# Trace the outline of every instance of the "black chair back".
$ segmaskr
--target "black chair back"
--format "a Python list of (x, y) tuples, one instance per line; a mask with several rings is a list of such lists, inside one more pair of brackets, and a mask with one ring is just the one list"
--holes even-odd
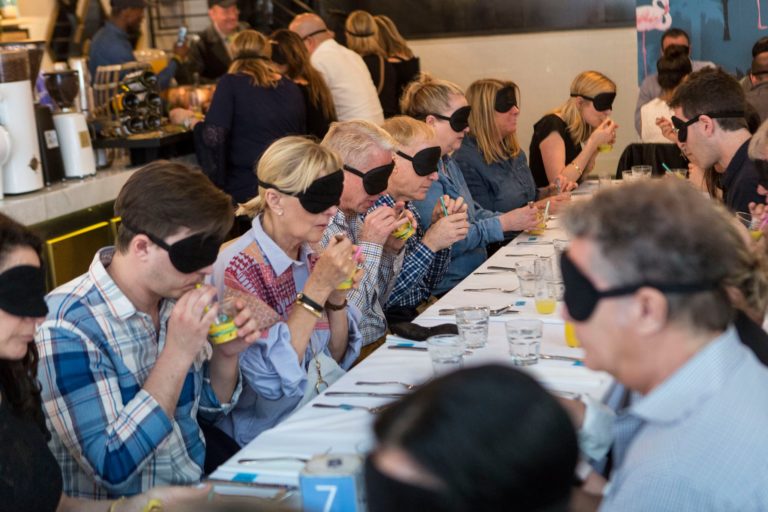
[(658, 176), (664, 175), (665, 171), (662, 163), (666, 164), (670, 169), (679, 168), (688, 168), (688, 161), (677, 146), (676, 144), (648, 143), (632, 143), (627, 146), (620, 157), (617, 167), (616, 174), (616, 179), (622, 179), (622, 171), (631, 169), (632, 165), (650, 165), (652, 168), (652, 176)]

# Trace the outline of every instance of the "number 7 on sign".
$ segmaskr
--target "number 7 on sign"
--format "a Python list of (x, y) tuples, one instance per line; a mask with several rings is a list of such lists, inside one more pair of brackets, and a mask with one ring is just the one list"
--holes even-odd
[(326, 492), (328, 493), (323, 510), (323, 512), (330, 512), (332, 506), (337, 493), (337, 486), (333, 485), (315, 485), (315, 490), (321, 493)]

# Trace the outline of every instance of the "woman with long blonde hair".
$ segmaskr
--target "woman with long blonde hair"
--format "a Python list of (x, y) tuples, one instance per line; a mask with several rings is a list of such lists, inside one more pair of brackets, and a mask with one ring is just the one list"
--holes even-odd
[(586, 71), (579, 74), (570, 85), (570, 97), (560, 106), (544, 116), (535, 125), (530, 147), (530, 166), (537, 186), (543, 187), (555, 182), (555, 178), (562, 177), (569, 181), (577, 182), (593, 168), (595, 159), (599, 151), (610, 150), (615, 139), (618, 126), (610, 117), (613, 101), (616, 95), (616, 83), (598, 71)]
[(325, 136), (331, 123), (337, 120), (336, 113), (331, 93), (322, 75), (311, 64), (309, 54), (299, 35), (286, 29), (279, 29), (271, 34), (270, 39), (272, 46), (272, 60), (280, 73), (294, 81), (299, 87), (305, 99), (307, 133), (321, 139)]
[(513, 81), (494, 79), (481, 79), (472, 83), (467, 90), (466, 96), (471, 110), (469, 117), (470, 132), (454, 155), (475, 201), (487, 210), (503, 212), (529, 207), (532, 201), (542, 209), (549, 200), (553, 212), (561, 202), (567, 199), (568, 195), (559, 195), (555, 186), (537, 188), (523, 152), (517, 140), (517, 123), (520, 112), (519, 103), (520, 94), (517, 85)]
[(256, 190), (256, 178), (253, 171), (262, 154), (272, 142), (287, 135), (306, 133), (304, 101), (300, 90), (294, 82), (278, 73), (271, 60), (271, 45), (265, 35), (253, 30), (246, 30), (237, 34), (232, 42), (233, 61), (227, 74), (220, 79), (205, 120), (194, 127), (196, 152), (202, 168), (215, 184), (233, 197), (235, 202), (242, 203), (253, 197)]
[(398, 114), (398, 85), (396, 71), (393, 64), (388, 60), (388, 56), (379, 43), (379, 28), (372, 15), (366, 11), (356, 10), (349, 15), (345, 23), (345, 30), (347, 46), (361, 56), (368, 68), (380, 99), (385, 118), (394, 116)]
[(385, 15), (375, 15), (374, 17), (378, 30), (378, 40), (381, 47), (389, 60), (394, 66), (397, 77), (397, 90), (398, 96), (401, 95), (405, 88), (409, 83), (417, 78), (420, 72), (420, 59), (413, 52), (399, 31), (392, 19)]

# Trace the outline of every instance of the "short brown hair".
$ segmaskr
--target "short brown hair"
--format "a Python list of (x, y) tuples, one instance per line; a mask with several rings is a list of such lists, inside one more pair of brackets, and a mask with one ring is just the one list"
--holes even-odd
[(721, 69), (706, 68), (689, 74), (688, 79), (679, 85), (669, 103), (671, 108), (680, 108), (688, 119), (700, 114), (740, 111), (746, 113), (740, 118), (718, 118), (714, 120), (724, 131), (735, 131), (739, 129), (747, 129), (745, 93), (738, 81), (729, 74)]
[(723, 330), (734, 318), (734, 309), (726, 291), (728, 287), (738, 287), (749, 300), (752, 288), (765, 292), (765, 271), (759, 255), (748, 249), (732, 218), (723, 207), (704, 197), (686, 182), (669, 179), (638, 182), (600, 192), (590, 201), (579, 202), (570, 207), (564, 218), (564, 226), (570, 235), (590, 240), (598, 249), (590, 264), (593, 271), (614, 287), (642, 282), (673, 284), (712, 283), (715, 289), (692, 294), (667, 293), (669, 321), (688, 325), (695, 329)]
[(123, 217), (116, 243), (118, 251), (125, 252), (136, 233), (134, 230), (143, 231), (160, 238), (171, 236), (184, 227), (195, 233), (203, 233), (223, 239), (231, 228), (234, 220), (234, 213), (231, 198), (213, 185), (203, 173), (184, 164), (165, 160), (159, 160), (146, 165), (131, 176), (121, 190), (115, 202), (115, 215)]

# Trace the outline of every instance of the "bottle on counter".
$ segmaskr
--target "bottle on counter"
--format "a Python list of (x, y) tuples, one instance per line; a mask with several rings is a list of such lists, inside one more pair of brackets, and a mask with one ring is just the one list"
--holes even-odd
[(118, 135), (125, 136), (140, 133), (146, 129), (144, 120), (141, 117), (128, 115), (121, 118), (121, 125), (118, 131)]
[(158, 86), (157, 77), (152, 71), (137, 71), (126, 76), (120, 85), (120, 90), (127, 92), (137, 92), (152, 91), (156, 90)]
[(148, 109), (152, 110), (158, 113), (162, 112), (163, 104), (162, 98), (156, 93), (150, 92), (145, 95), (144, 102)]
[(114, 95), (110, 103), (111, 111), (118, 114), (125, 112), (132, 112), (137, 110), (141, 107), (142, 102), (138, 95), (132, 92), (125, 92)]
[(162, 125), (162, 120), (160, 116), (153, 114), (149, 114), (144, 117), (144, 123), (147, 130), (151, 131), (160, 129)]

